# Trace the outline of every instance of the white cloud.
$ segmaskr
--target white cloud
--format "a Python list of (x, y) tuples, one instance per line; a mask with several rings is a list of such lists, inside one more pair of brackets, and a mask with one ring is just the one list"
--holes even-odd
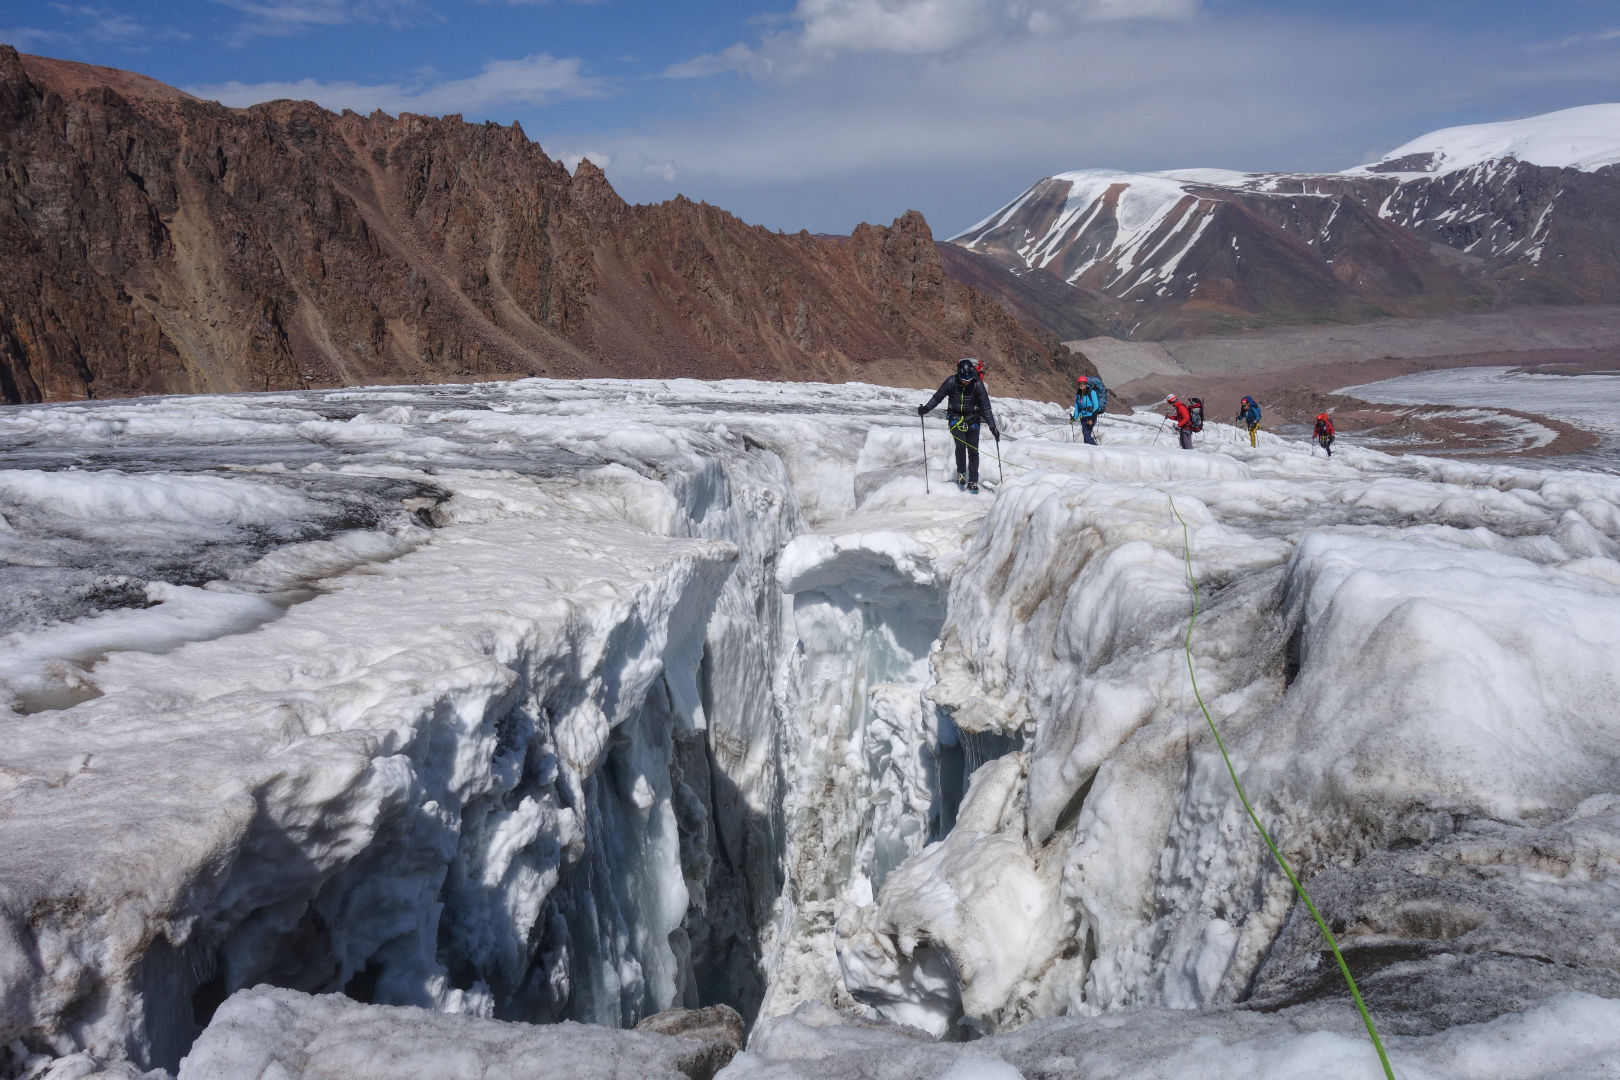
[(1597, 32), (1569, 36), (1556, 43), (1552, 48), (1566, 49), (1592, 45), (1613, 41), (1620, 40), (1620, 28), (1613, 28)]
[(1070, 6), (1080, 18), (1094, 20), (1155, 19), (1179, 20), (1189, 18), (1196, 14), (1201, 7), (1200, 0), (1083, 0)]
[(69, 35), (59, 31), (36, 27), (17, 27), (13, 28), (0, 28), (0, 43), (10, 44), (24, 54), (42, 45), (69, 39)]
[(800, 0), (793, 15), (801, 24), (798, 43), (808, 54), (833, 55), (849, 52), (894, 52), (924, 54), (951, 51), (989, 32), (996, 22), (993, 7), (987, 0)]
[(289, 82), (244, 83), (233, 81), (221, 84), (184, 87), (188, 93), (239, 108), (280, 98), (313, 101), (332, 110), (347, 108), (364, 114), (379, 109), (389, 113), (410, 112), (434, 115), (453, 113), (478, 114), (521, 107), (550, 105), (562, 101), (608, 97), (615, 89), (607, 80), (586, 74), (583, 62), (576, 58), (559, 59), (540, 54), (521, 59), (488, 62), (477, 76), (456, 80), (435, 80), (431, 74), (409, 82), (374, 84), (306, 79)]
[[(693, 93), (694, 108), (636, 133), (540, 136), (548, 152), (586, 143), (611, 155), (610, 179), (630, 201), (656, 201), (680, 192), (740, 211), (746, 219), (776, 227), (845, 231), (859, 220), (889, 220), (909, 207), (923, 210), (940, 235), (966, 226), (1041, 177), (1073, 168), (1112, 167), (1142, 170), (1205, 166), (1246, 169), (1341, 168), (1361, 162), (1368, 144), (1387, 149), (1438, 125), (1425, 112), (1443, 87), (1464, 87), (1479, 52), (1459, 48), (1453, 60), (1436, 59), (1432, 42), (1417, 36), (1393, 40), (1384, 26), (1349, 26), (1295, 19), (1163, 18), (1142, 22), (1107, 18), (1101, 5), (1071, 5), (1053, 30), (1036, 36), (1003, 24), (970, 47), (937, 53), (851, 52), (787, 79), (711, 84)], [(1025, 6), (997, 17), (1053, 17), (1057, 5)], [(740, 59), (758, 64), (767, 56), (764, 45)]]
[(769, 73), (768, 60), (745, 44), (738, 43), (719, 53), (707, 54), (672, 65), (662, 72), (664, 77), (680, 79), (704, 77), (734, 71), (764, 76)]
[(339, 26), (353, 23), (380, 23), (397, 28), (411, 25), (425, 17), (426, 11), (421, 0), (213, 0), (246, 16), (230, 41), (239, 46), (255, 36), (291, 36), (314, 28)]
[(190, 34), (170, 28), (155, 28), (127, 14), (96, 6), (52, 3), (46, 6), (61, 20), (62, 28), (54, 29), (27, 27), (0, 31), (0, 40), (13, 45), (23, 51), (42, 45), (81, 44), (85, 42), (117, 45), (138, 52), (155, 43), (190, 40)]
[(582, 161), (587, 159), (605, 171), (611, 164), (612, 160), (610, 156), (594, 149), (578, 153), (566, 153), (560, 156), (557, 160), (571, 173), (575, 172)]
[(792, 28), (767, 32), (756, 46), (741, 43), (673, 65), (663, 73), (670, 78), (692, 78), (734, 71), (758, 77), (795, 78), (838, 57), (851, 54), (890, 53), (909, 55), (939, 55), (986, 48), (1001, 40), (1036, 40), (1089, 24), (1124, 20), (1185, 21), (1198, 13), (1202, 0), (915, 0), (799, 0), (793, 12), (781, 20)]
[(965, 52), (905, 58), (848, 56), (808, 84), (783, 84), (740, 95), (731, 107), (678, 125), (606, 143), (622, 170), (639, 170), (641, 161), (674, 162), (681, 177), (723, 176), (731, 180), (798, 183), (891, 167), (951, 169), (967, 159), (1048, 156), (1059, 169), (1137, 160), (1145, 150), (1176, 158), (1165, 165), (1196, 165), (1227, 140), (1253, 146), (1256, 116), (1267, 116), (1276, 142), (1294, 134), (1324, 99), (1339, 97), (1343, 81), (1365, 79), (1380, 54), (1399, 62), (1381, 35), (1365, 34), (1336, 60), (1319, 60), (1294, 31), (1165, 24), (1155, 31), (1104, 22), (1066, 28), (1039, 40), (1001, 36)]

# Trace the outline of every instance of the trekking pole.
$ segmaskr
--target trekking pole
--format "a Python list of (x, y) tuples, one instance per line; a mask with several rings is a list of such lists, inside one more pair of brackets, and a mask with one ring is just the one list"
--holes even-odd
[(1160, 428), (1156, 430), (1155, 437), (1152, 444), (1156, 446), (1159, 439), (1162, 435), (1165, 429), (1165, 424), (1170, 419), (1167, 417), (1162, 418)]
[(998, 484), (1004, 483), (1004, 470), (1002, 466), (1002, 461), (999, 448), (1000, 440), (999, 431), (994, 434), (998, 466)]
[(919, 422), (921, 430), (923, 449), (923, 460), (925, 483), (925, 493), (931, 494), (931, 490), (929, 482), (929, 470), (927, 460), (926, 437), (926, 425), (924, 416), (919, 412)]

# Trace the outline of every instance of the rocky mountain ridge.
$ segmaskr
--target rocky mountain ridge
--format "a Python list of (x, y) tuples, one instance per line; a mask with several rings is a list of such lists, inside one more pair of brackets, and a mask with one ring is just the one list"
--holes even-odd
[(0, 236), (10, 256), (0, 267), (0, 401), (17, 403), (161, 393), (251, 391), (383, 382), (432, 382), (529, 376), (701, 376), (931, 385), (960, 354), (986, 358), (1001, 391), (1045, 396), (1064, 391), (1088, 365), (1048, 332), (1030, 330), (989, 296), (950, 278), (922, 215), (909, 212), (887, 227), (861, 226), (848, 238), (777, 234), (685, 197), (651, 207), (626, 204), (589, 161), (571, 175), (518, 128), (419, 116), (334, 114), (307, 102), (280, 101), (240, 110), (202, 101), (140, 75), (32, 56), (0, 45)]

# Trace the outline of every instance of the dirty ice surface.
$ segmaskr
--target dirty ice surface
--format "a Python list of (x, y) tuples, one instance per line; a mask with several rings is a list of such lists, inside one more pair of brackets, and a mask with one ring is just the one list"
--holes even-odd
[[(1556, 464), (1562, 467), (1588, 468), (1620, 473), (1620, 373), (1556, 374), (1527, 371), (1508, 366), (1454, 368), (1421, 372), (1346, 388), (1339, 392), (1378, 404), (1433, 405), (1502, 409), (1560, 420), (1598, 436), (1601, 442), (1594, 449), (1560, 457)], [(1502, 420), (1519, 422), (1503, 413)]]
[[(1191, 452), (1170, 445), (1154, 415), (1105, 418), (1097, 447), (1072, 442), (1066, 405), (998, 400), (1002, 461), (987, 437), (981, 494), (956, 489), (943, 419), (916, 420), (923, 392), (864, 386), (537, 380), (467, 387), (389, 388), (4, 409), (0, 427), (0, 1077), (186, 1075), (286, 1076), (343, 1062), (345, 1031), (416, 1075), (491, 1075), (535, 1052), (569, 1076), (611, 1076), (617, 1061), (702, 1076), (706, 1057), (603, 1034), (663, 1011), (726, 1002), (750, 1022), (749, 1045), (722, 1077), (1380, 1076), (1377, 1059), (1312, 923), (1248, 822), (1194, 696), (1190, 668), (1253, 802), (1335, 931), (1403, 1078), (1620, 1076), (1620, 477), (1591, 471), (1390, 457), (1339, 439), (1332, 459), (1263, 432), (1258, 449), (1213, 423)], [(420, 1008), (455, 1017), (438, 1041)], [(553, 1023), (543, 1038), (514, 1035), (513, 1023)]]

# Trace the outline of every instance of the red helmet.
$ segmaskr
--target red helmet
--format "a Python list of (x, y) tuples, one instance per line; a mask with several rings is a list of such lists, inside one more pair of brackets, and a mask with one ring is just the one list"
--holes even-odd
[(1327, 413), (1319, 413), (1315, 418), (1319, 420), (1326, 420), (1329, 418)]
[(1088, 383), (1089, 379), (1087, 376), (1082, 375), (1077, 378), (1077, 383), (1082, 384)]

